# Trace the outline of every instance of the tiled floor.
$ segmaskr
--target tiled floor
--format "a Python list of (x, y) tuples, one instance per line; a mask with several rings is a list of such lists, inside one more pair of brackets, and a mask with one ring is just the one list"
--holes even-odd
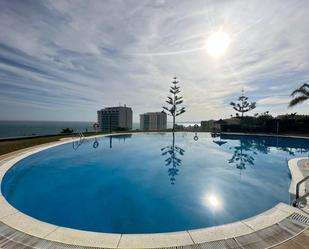
[(281, 244), (281, 245), (273, 247), (273, 249), (308, 249), (309, 247), (309, 229), (306, 229), (304, 232), (292, 239), (286, 242)]

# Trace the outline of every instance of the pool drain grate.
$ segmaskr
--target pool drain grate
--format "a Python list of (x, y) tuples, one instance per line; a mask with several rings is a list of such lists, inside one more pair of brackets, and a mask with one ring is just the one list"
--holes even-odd
[(305, 224), (308, 225), (309, 225), (309, 218), (303, 215), (296, 213), (294, 213), (288, 218), (294, 221), (300, 222)]

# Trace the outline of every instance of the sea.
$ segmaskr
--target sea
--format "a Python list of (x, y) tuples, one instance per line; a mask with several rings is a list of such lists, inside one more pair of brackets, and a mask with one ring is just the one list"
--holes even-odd
[[(6, 138), (35, 136), (48, 135), (55, 135), (61, 133), (62, 129), (67, 128), (73, 129), (75, 133), (76, 132), (89, 132), (94, 131), (93, 126), (93, 122), (87, 122), (65, 121), (0, 121), (0, 139)], [(185, 127), (196, 124), (195, 122), (178, 122), (177, 124), (185, 126)], [(141, 128), (138, 122), (133, 122), (133, 130)], [(172, 127), (172, 123), (168, 121), (167, 127), (170, 128)]]

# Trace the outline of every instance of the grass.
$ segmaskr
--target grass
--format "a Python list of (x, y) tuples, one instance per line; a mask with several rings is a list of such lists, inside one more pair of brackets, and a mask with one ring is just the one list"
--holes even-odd
[[(59, 141), (62, 138), (66, 138), (74, 136), (78, 136), (74, 134), (64, 134), (62, 135), (45, 136), (35, 137), (22, 138), (12, 139), (8, 139), (0, 140), (0, 155), (3, 155), (12, 152), (30, 147), (47, 143)], [(87, 136), (90, 136), (96, 134), (94, 133), (90, 133), (86, 134), (83, 135)], [(103, 133), (97, 133), (100, 134), (105, 134)]]
[[(42, 136), (36, 137), (17, 138), (15, 139), (6, 139), (0, 140), (0, 156), (9, 153), (30, 147), (39, 145), (58, 141), (62, 138), (74, 137), (78, 137), (78, 135), (76, 134), (61, 134), (59, 135)], [(89, 136), (107, 134), (107, 132), (99, 132), (97, 133), (91, 132), (87, 133), (83, 133), (85, 137)], [(118, 131), (116, 132), (112, 132), (115, 133), (125, 133), (129, 131)], [(130, 133), (136, 132), (138, 131), (130, 131)]]
[(6, 154), (11, 152), (29, 147), (46, 143), (58, 141), (61, 138), (66, 136), (54, 136), (52, 137), (44, 137), (38, 138), (24, 139), (14, 140), (0, 141), (0, 155)]

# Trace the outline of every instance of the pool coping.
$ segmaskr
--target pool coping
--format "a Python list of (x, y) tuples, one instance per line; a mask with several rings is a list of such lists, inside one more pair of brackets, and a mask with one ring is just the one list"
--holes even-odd
[[(50, 224), (36, 219), (24, 214), (13, 207), (7, 202), (0, 190), (0, 221), (9, 226), (17, 230), (36, 237), (56, 242), (80, 246), (112, 248), (150, 248), (184, 246), (232, 238), (256, 232), (279, 222), (294, 213), (306, 214), (298, 209), (283, 203), (278, 204), (272, 208), (264, 212), (250, 218), (218, 226), (176, 232), (145, 234), (120, 234), (92, 232), (62, 227)], [(0, 167), (0, 182), (7, 171), (17, 162), (31, 155), (50, 148), (79, 140), (77, 139), (60, 141), (50, 144), (28, 149), (10, 156), (9, 159), (1, 159), (0, 162), (6, 161)], [(289, 160), (289, 167), (291, 172), (292, 178), (290, 189), (291, 194), (296, 183), (301, 177), (301, 173), (297, 165), (298, 161), (306, 158), (297, 158)], [(107, 134), (87, 137), (84, 139), (90, 139), (96, 137), (101, 137), (113, 135), (125, 135), (133, 133), (123, 133), (119, 134)]]
[[(300, 158), (295, 158), (291, 159), (288, 161), (288, 165), (291, 175), (291, 182), (290, 186), (289, 191), (291, 194), (296, 195), (296, 184), (304, 178), (303, 174), (298, 165), (298, 162), (304, 160), (309, 160), (309, 157), (298, 157)], [(301, 184), (299, 190), (301, 195), (305, 194), (305, 184)]]

